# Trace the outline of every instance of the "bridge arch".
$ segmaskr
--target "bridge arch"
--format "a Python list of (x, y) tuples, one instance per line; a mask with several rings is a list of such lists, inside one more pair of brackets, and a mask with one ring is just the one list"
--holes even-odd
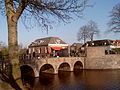
[(39, 74), (43, 73), (47, 73), (54, 74), (55, 70), (53, 66), (54, 65), (49, 64), (45, 64), (41, 66), (40, 69)]
[(35, 77), (39, 77), (40, 73), (43, 72), (55, 74), (59, 73), (57, 72), (61, 70), (64, 71), (72, 71), (77, 68), (78, 69), (84, 69), (85, 65), (84, 67), (84, 61), (85, 63), (84, 58), (80, 57), (60, 57), (58, 58), (43, 58), (39, 60), (38, 59), (32, 60), (30, 61), (32, 62), (26, 62), (21, 64), (22, 68), (21, 66), (22, 69), (23, 65), (28, 65), (33, 70)]
[(33, 68), (31, 66), (27, 65), (22, 65), (21, 67), (20, 65), (21, 75), (26, 75), (30, 76), (35, 77), (35, 73)]
[(80, 61), (76, 61), (73, 68), (75, 70), (79, 69), (83, 69), (83, 67), (84, 67), (82, 62)]
[(58, 71), (71, 71), (71, 66), (68, 62), (65, 62), (61, 63), (58, 67)]

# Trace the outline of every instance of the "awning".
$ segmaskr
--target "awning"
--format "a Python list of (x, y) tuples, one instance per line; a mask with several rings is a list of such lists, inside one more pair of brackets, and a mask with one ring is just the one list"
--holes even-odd
[(51, 47), (52, 49), (57, 50), (61, 50), (63, 48), (61, 47)]

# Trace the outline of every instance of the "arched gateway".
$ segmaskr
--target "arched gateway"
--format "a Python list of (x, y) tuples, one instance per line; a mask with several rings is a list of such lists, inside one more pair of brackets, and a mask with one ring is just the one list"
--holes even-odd
[(57, 74), (59, 70), (60, 71), (73, 71), (75, 69), (84, 69), (84, 58), (80, 57), (60, 57), (58, 58), (47, 58), (39, 59), (27, 60), (23, 60), (25, 61), (21, 63), (21, 72), (24, 73), (31, 73), (29, 72), (30, 70), (32, 74), (33, 71), (33, 75), (36, 77), (39, 77), (40, 73), (44, 73)]

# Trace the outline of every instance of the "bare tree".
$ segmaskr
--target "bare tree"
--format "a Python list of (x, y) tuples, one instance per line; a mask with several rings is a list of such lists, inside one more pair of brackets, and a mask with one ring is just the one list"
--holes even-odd
[(93, 41), (94, 35), (99, 33), (99, 30), (97, 26), (96, 22), (95, 22), (91, 20), (90, 20), (87, 25), (82, 26), (77, 34), (77, 37), (78, 41), (83, 40), (84, 40), (84, 44), (88, 38), (89, 41), (89, 38), (92, 42)]
[[(37, 22), (38, 26), (44, 27), (47, 29), (51, 26), (51, 22), (55, 21), (59, 21), (60, 20), (64, 22), (65, 22), (71, 19), (76, 15), (77, 16), (81, 16), (82, 12), (85, 8), (87, 4), (87, 0), (0, 0), (0, 8), (2, 13), (5, 13), (6, 17), (7, 15), (8, 33), (8, 39), (9, 53), (9, 57), (11, 61), (12, 67), (12, 74), (14, 79), (18, 81), (16, 81), (19, 85), (19, 81), (20, 82), (18, 78), (20, 78), (20, 70), (18, 56), (18, 42), (17, 29), (18, 21), (20, 17), (23, 18), (24, 23), (31, 26), (31, 25), (32, 24), (36, 24)], [(28, 23), (32, 23), (30, 24)]]
[(88, 22), (88, 26), (87, 24), (88, 28), (87, 27), (89, 34), (89, 36), (90, 40), (93, 41), (94, 35), (99, 34), (99, 30), (96, 22), (91, 20)]
[(83, 40), (85, 44), (86, 41), (89, 37), (89, 33), (88, 26), (85, 25), (81, 27), (77, 34), (77, 40), (79, 41)]
[(108, 24), (113, 32), (120, 32), (120, 3), (118, 3), (118, 4), (114, 6), (111, 12), (110, 19), (111, 17), (111, 19)]

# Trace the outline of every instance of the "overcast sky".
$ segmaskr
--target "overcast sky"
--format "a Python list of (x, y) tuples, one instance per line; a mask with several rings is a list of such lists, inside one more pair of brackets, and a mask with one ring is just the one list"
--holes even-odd
[[(110, 19), (109, 16), (113, 6), (114, 6), (118, 3), (120, 3), (120, 0), (89, 0), (89, 4), (94, 4), (94, 7), (92, 8), (87, 8), (83, 13), (83, 18), (78, 18), (78, 19), (73, 21), (70, 23), (65, 25), (61, 23), (61, 24), (54, 25), (53, 29), (50, 29), (48, 35), (46, 31), (41, 31), (41, 28), (35, 27), (34, 28), (30, 30), (26, 30), (26, 28), (21, 24), (23, 23), (19, 23), (18, 28), (18, 35), (19, 43), (21, 43), (25, 46), (27, 46), (32, 42), (37, 39), (47, 37), (51, 37), (49, 36), (55, 37), (53, 36), (58, 37), (60, 38), (67, 43), (71, 44), (75, 42), (79, 42), (77, 40), (77, 33), (80, 27), (86, 24), (89, 20), (93, 20), (98, 23), (98, 28), (99, 28), (101, 33), (100, 36), (94, 38), (97, 39), (120, 39), (120, 35), (119, 34), (109, 33), (105, 33), (106, 30), (108, 30), (108, 28), (107, 24)], [(8, 34), (7, 31), (6, 17), (0, 15), (0, 41), (2, 41), (6, 43), (6, 45), (8, 41), (7, 38), (8, 37), (7, 34)]]

